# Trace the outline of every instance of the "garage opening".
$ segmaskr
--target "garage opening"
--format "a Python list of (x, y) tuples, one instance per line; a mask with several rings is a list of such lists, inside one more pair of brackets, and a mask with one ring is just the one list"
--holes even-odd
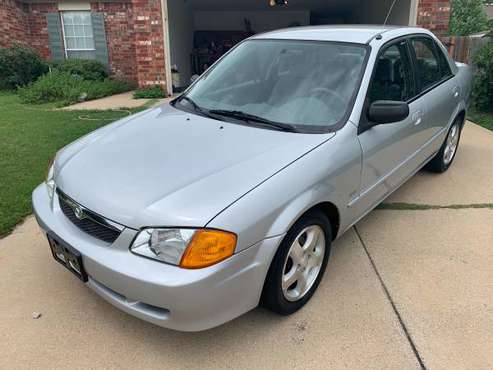
[(218, 0), (167, 0), (167, 6), (169, 37), (169, 52), (172, 81), (173, 93), (182, 92), (191, 82), (193, 76), (202, 74), (209, 66), (240, 41), (255, 34), (282, 28), (312, 25), (355, 24), (383, 24), (388, 14), (387, 25), (413, 25), (415, 21), (416, 0)]

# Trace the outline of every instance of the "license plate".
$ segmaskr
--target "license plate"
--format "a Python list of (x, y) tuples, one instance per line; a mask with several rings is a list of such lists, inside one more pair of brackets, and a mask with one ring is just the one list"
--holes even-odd
[(70, 271), (81, 280), (84, 282), (87, 282), (88, 278), (83, 266), (82, 257), (80, 253), (75, 249), (63, 241), (58, 238), (48, 234), (47, 235), (52, 254), (56, 261), (61, 264)]

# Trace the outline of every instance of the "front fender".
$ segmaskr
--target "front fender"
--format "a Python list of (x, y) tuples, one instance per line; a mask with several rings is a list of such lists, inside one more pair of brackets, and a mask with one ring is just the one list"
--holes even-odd
[(361, 150), (356, 135), (356, 128), (349, 122), (331, 139), (313, 150), (238, 200), (209, 222), (207, 226), (232, 231), (238, 235), (237, 252), (247, 248), (264, 239), (284, 234), (306, 211), (320, 203), (329, 202), (336, 206), (340, 215), (341, 230), (351, 223), (354, 217), (347, 205), (354, 196), (358, 193), (360, 185), (361, 163)]

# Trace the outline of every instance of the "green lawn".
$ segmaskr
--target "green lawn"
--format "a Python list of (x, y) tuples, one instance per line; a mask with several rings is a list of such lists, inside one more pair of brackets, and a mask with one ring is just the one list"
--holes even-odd
[(44, 180), (50, 161), (59, 149), (83, 135), (95, 129), (141, 109), (126, 111), (66, 111), (54, 110), (52, 105), (22, 105), (17, 96), (13, 94), (0, 92), (0, 237), (5, 235), (11, 231), (15, 225), (32, 212), (31, 205), (31, 194), (34, 188)]
[(478, 112), (472, 109), (468, 112), (468, 120), (469, 120), (475, 123), (492, 131), (493, 131), (493, 113), (490, 113)]

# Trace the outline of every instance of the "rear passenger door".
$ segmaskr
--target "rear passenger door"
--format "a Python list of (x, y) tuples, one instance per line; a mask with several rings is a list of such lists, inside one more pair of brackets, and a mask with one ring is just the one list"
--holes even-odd
[(375, 206), (404, 181), (420, 166), (423, 159), (418, 156), (419, 149), (427, 140), (426, 128), (424, 124), (425, 114), (425, 108), (421, 99), (416, 99), (418, 92), (408, 38), (403, 38), (392, 42), (383, 47), (377, 58), (369, 88), (360, 127), (368, 127), (367, 111), (371, 103), (378, 100), (384, 100), (403, 101), (409, 104), (410, 114), (405, 120), (390, 124), (375, 125), (368, 129), (361, 130), (358, 137), (361, 145), (363, 154), (362, 183), (360, 194), (354, 205), (356, 214), (362, 215)]
[(428, 143), (422, 150), (430, 156), (439, 149), (444, 139), (445, 130), (454, 117), (461, 93), (460, 88), (457, 84), (452, 73), (449, 63), (442, 50), (432, 37), (426, 35), (412, 36), (410, 41), (412, 56), (414, 60), (416, 72), (418, 89), (419, 94), (417, 99), (421, 100), (427, 112), (425, 125), (426, 131), (426, 136), (430, 138)]

